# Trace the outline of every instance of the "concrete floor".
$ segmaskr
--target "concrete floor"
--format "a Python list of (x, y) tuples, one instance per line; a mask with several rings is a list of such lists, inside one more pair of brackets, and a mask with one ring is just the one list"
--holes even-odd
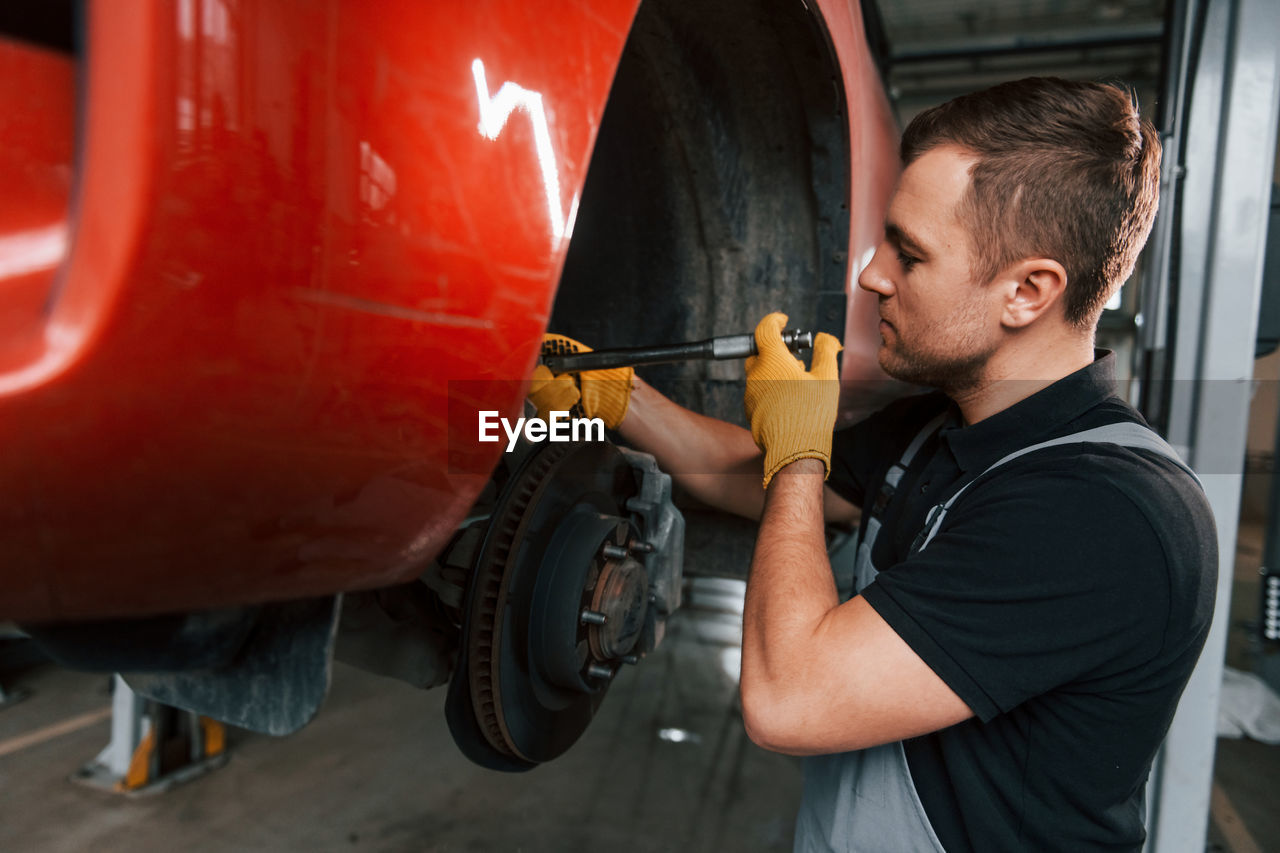
[[(508, 775), (480, 769), (459, 756), (443, 720), (444, 690), (424, 692), (338, 664), (330, 697), (314, 723), (283, 740), (236, 730), (229, 737), (230, 759), (226, 766), (161, 796), (130, 800), (73, 785), (67, 777), (106, 745), (110, 720), (104, 715), (78, 729), (4, 754), (19, 737), (109, 706), (108, 678), (40, 666), (6, 678), (5, 686), (30, 689), (31, 698), (0, 711), (0, 850), (12, 853), (68, 851), (354, 851), (592, 851), (789, 851), (800, 782), (798, 761), (759, 750), (745, 738), (736, 704), (736, 649), (731, 641), (740, 624), (731, 613), (690, 611), (672, 623), (670, 635), (655, 655), (620, 675), (587, 734), (565, 756), (528, 774)], [(665, 728), (689, 733), (682, 743), (659, 738)]]

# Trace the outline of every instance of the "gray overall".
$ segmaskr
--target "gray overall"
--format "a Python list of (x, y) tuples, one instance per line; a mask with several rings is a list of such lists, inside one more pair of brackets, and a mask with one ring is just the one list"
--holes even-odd
[[(796, 827), (794, 850), (800, 853), (815, 851), (849, 851), (884, 853), (941, 853), (943, 849), (926, 815), (911, 778), (902, 742), (894, 742), (862, 750), (804, 758), (804, 790)], [(868, 495), (863, 511), (867, 518), (856, 552), (854, 578), (859, 593), (879, 574), (870, 557), (882, 523), (880, 518), (913, 458), (926, 441), (941, 425), (946, 415), (938, 415), (913, 439), (897, 463), (889, 469), (879, 490)], [(1119, 423), (1083, 431), (1027, 447), (1003, 457), (984, 470), (980, 476), (1020, 456), (1044, 448), (1071, 443), (1106, 443), (1145, 449), (1164, 455), (1195, 476), (1168, 444), (1150, 429), (1135, 423)], [(923, 550), (936, 535), (948, 511), (977, 477), (970, 479), (945, 502), (932, 508), (911, 550)], [(841, 600), (847, 600), (855, 590), (841, 589)]]

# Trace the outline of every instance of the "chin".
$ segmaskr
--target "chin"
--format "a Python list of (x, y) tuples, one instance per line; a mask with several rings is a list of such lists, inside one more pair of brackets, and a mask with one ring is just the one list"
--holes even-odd
[(894, 371), (894, 363), (887, 346), (883, 342), (877, 353), (877, 360), (880, 367), (884, 372), (892, 377), (896, 378)]
[(887, 375), (893, 379), (917, 385), (930, 385), (927, 381), (922, 380), (919, 372), (911, 369), (900, 360), (892, 358), (889, 354), (882, 354), (879, 360), (880, 367)]

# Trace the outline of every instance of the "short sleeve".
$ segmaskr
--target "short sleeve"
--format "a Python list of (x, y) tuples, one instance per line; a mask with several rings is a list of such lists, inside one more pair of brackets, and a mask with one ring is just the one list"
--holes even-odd
[(1150, 522), (1132, 500), (1096, 470), (1099, 461), (1090, 457), (1051, 467), (1016, 463), (972, 487), (951, 510), (939, 533), (925, 549), (883, 572), (861, 595), (984, 722), (1034, 696), (1074, 683), (1106, 685), (1108, 679), (1151, 660), (1159, 653), (1169, 612), (1168, 567), (1163, 548)]

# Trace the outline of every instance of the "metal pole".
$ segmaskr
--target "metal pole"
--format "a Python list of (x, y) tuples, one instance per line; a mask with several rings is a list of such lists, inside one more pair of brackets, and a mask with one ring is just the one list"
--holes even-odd
[(1171, 318), (1175, 336), (1167, 438), (1188, 451), (1188, 459), (1200, 476), (1216, 517), (1220, 551), (1216, 614), (1201, 659), (1184, 693), (1154, 775), (1149, 848), (1164, 853), (1203, 851), (1207, 829), (1216, 733), (1217, 705), (1224, 663), (1254, 351), (1280, 90), (1276, 35), (1280, 30), (1280, 5), (1273, 0), (1210, 0), (1192, 88), (1187, 130), (1181, 230), (1175, 247), (1180, 267), (1177, 315)]

